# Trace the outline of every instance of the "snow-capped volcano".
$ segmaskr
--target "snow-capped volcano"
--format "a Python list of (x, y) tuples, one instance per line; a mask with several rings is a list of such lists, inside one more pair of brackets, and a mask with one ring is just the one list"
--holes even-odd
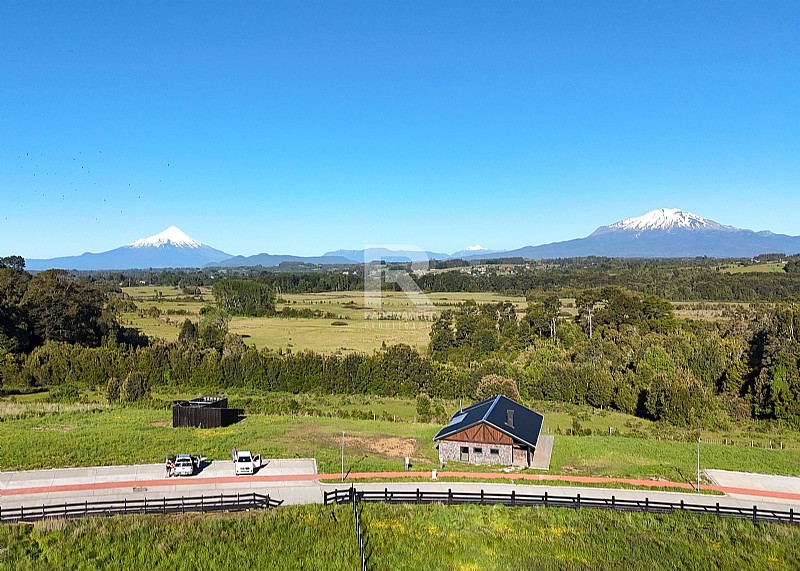
[(504, 256), (536, 259), (593, 256), (633, 258), (682, 258), (702, 256), (721, 258), (743, 258), (765, 253), (779, 252), (790, 254), (800, 252), (800, 237), (780, 235), (765, 231), (756, 232), (725, 225), (676, 208), (661, 208), (636, 217), (625, 219), (610, 225), (600, 227), (587, 237), (537, 246), (531, 246), (503, 253)]
[(168, 245), (172, 245), (178, 247), (199, 248), (202, 244), (187, 235), (174, 225), (159, 233), (149, 237), (138, 239), (129, 245), (134, 248), (149, 247), (160, 247)]
[(53, 268), (84, 270), (116, 270), (158, 268), (198, 268), (230, 259), (231, 255), (196, 241), (175, 226), (171, 226), (164, 231), (149, 237), (136, 240), (128, 245), (100, 253), (85, 253), (81, 255), (45, 260), (28, 260), (27, 267), (32, 270), (43, 270)]
[(716, 222), (676, 208), (661, 208), (646, 213), (640, 216), (622, 220), (611, 225), (598, 228), (593, 235), (610, 231), (636, 231), (661, 230), (667, 231), (677, 229), (698, 230), (733, 231), (737, 228), (720, 224)]

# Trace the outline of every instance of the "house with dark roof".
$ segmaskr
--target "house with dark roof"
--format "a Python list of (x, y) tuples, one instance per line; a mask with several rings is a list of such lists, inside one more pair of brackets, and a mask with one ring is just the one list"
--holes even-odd
[(494, 397), (460, 410), (453, 415), (448, 425), (440, 430), (434, 438), (438, 448), (440, 462), (457, 461), (475, 464), (496, 464), (529, 467), (533, 459), (543, 421), (542, 415), (502, 395), (498, 395)]

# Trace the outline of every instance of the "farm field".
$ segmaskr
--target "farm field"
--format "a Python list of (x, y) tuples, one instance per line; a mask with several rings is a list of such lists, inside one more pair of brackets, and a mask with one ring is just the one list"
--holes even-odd
[(785, 262), (776, 261), (774, 262), (766, 262), (755, 264), (731, 264), (720, 266), (718, 271), (720, 271), (732, 274), (761, 272), (766, 273), (775, 273), (784, 272)]
[[(242, 336), (246, 344), (262, 349), (301, 351), (308, 350), (325, 353), (346, 352), (371, 352), (383, 346), (403, 343), (422, 349), (428, 345), (433, 316), (443, 310), (468, 300), (484, 303), (511, 302), (521, 311), (526, 307), (525, 297), (486, 293), (433, 293), (426, 295), (434, 307), (423, 308), (415, 306), (403, 292), (384, 292), (381, 296), (380, 312), (366, 305), (364, 291), (303, 294), (281, 294), (277, 306), (278, 311), (288, 307), (298, 311), (307, 310), (330, 314), (336, 317), (294, 318), (271, 317), (265, 318), (233, 317), (229, 324), (229, 331)], [(176, 340), (184, 319), (198, 320), (202, 306), (214, 304), (210, 288), (201, 288), (201, 295), (193, 299), (184, 295), (178, 287), (123, 287), (123, 291), (137, 305), (137, 312), (123, 313), (120, 317), (121, 324), (137, 328), (150, 337)]]
[[(667, 515), (618, 513), (587, 509), (508, 508), (500, 506), (421, 506), (362, 504), (362, 520), (365, 530), (370, 569), (486, 570), (491, 569), (601, 569), (608, 570), (715, 569), (792, 570), (800, 567), (800, 527), (766, 524), (754, 525), (748, 521), (675, 514)], [(360, 563), (351, 506), (284, 506), (262, 513), (168, 516), (136, 516), (41, 522), (34, 525), (0, 525), (0, 568), (9, 570), (154, 568), (159, 569), (230, 569), (240, 567), (243, 556), (252, 568), (273, 570), (294, 569), (359, 569)]]
[[(411, 410), (398, 399), (363, 405), (374, 412), (376, 420), (288, 415), (251, 415), (237, 425), (216, 429), (172, 429), (171, 410), (115, 407), (104, 405), (57, 405), (29, 403), (4, 403), (0, 409), (4, 436), (0, 451), (1, 470), (162, 462), (164, 457), (182, 450), (214, 459), (227, 459), (231, 448), (245, 446), (266, 457), (314, 457), (322, 473), (339, 473), (341, 436), (345, 432), (345, 471), (395, 471), (403, 468), (405, 455), (411, 458), (414, 469), (424, 471), (439, 466), (432, 438), (442, 425), (382, 420), (380, 416), (402, 418)], [(696, 465), (696, 445), (687, 434), (671, 434), (676, 440), (656, 440), (655, 427), (625, 427), (624, 415), (583, 420), (583, 427), (617, 425), (615, 433), (627, 436), (601, 436), (599, 428), (590, 436), (556, 435), (550, 474), (620, 477), (692, 481)], [(702, 467), (798, 476), (800, 444), (795, 433), (774, 436), (783, 439), (784, 450), (743, 445), (744, 433), (702, 433), (702, 437), (714, 441), (701, 446)], [(451, 462), (444, 470), (484, 471), (488, 468)], [(569, 418), (568, 412), (545, 414), (548, 423)], [(365, 409), (351, 403), (347, 414)], [(739, 445), (724, 444), (724, 439), (738, 439)], [(764, 437), (763, 432), (746, 435)], [(546, 424), (546, 431), (552, 431), (552, 424)]]
[[(367, 306), (363, 291), (347, 291), (301, 294), (280, 294), (277, 309), (318, 312), (325, 317), (272, 317), (266, 318), (232, 317), (228, 330), (241, 336), (247, 345), (253, 345), (257, 348), (298, 352), (308, 350), (322, 353), (371, 352), (384, 346), (403, 343), (424, 350), (429, 344), (432, 321), (441, 311), (469, 300), (479, 303), (512, 302), (519, 313), (524, 313), (527, 303), (524, 297), (492, 293), (436, 292), (426, 294), (433, 307), (417, 307), (402, 292), (383, 292), (379, 311)], [(137, 305), (137, 311), (122, 313), (119, 321), (124, 325), (137, 328), (150, 337), (175, 340), (185, 319), (199, 320), (201, 307), (215, 303), (210, 288), (202, 288), (199, 296), (186, 296), (176, 287), (139, 287), (123, 287), (124, 292)], [(726, 312), (746, 309), (750, 304), (734, 302), (676, 302), (675, 316), (688, 319), (719, 320)], [(562, 298), (562, 319), (573, 318), (577, 313), (573, 298)], [(741, 271), (748, 271), (761, 266), (746, 266)]]

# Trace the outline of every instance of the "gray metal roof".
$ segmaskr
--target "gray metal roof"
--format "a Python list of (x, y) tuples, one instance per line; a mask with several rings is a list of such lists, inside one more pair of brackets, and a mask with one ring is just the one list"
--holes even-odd
[(450, 423), (439, 431), (433, 439), (436, 441), (476, 425), (483, 421), (516, 440), (535, 448), (541, 429), (543, 421), (542, 415), (503, 395), (498, 395), (458, 411), (451, 417)]

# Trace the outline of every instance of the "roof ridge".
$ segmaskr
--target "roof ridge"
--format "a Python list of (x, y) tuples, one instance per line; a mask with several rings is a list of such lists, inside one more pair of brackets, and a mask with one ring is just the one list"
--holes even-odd
[(499, 394), (494, 397), (494, 401), (488, 409), (482, 418), (482, 420), (487, 420), (494, 408), (500, 400), (500, 399), (503, 395)]

